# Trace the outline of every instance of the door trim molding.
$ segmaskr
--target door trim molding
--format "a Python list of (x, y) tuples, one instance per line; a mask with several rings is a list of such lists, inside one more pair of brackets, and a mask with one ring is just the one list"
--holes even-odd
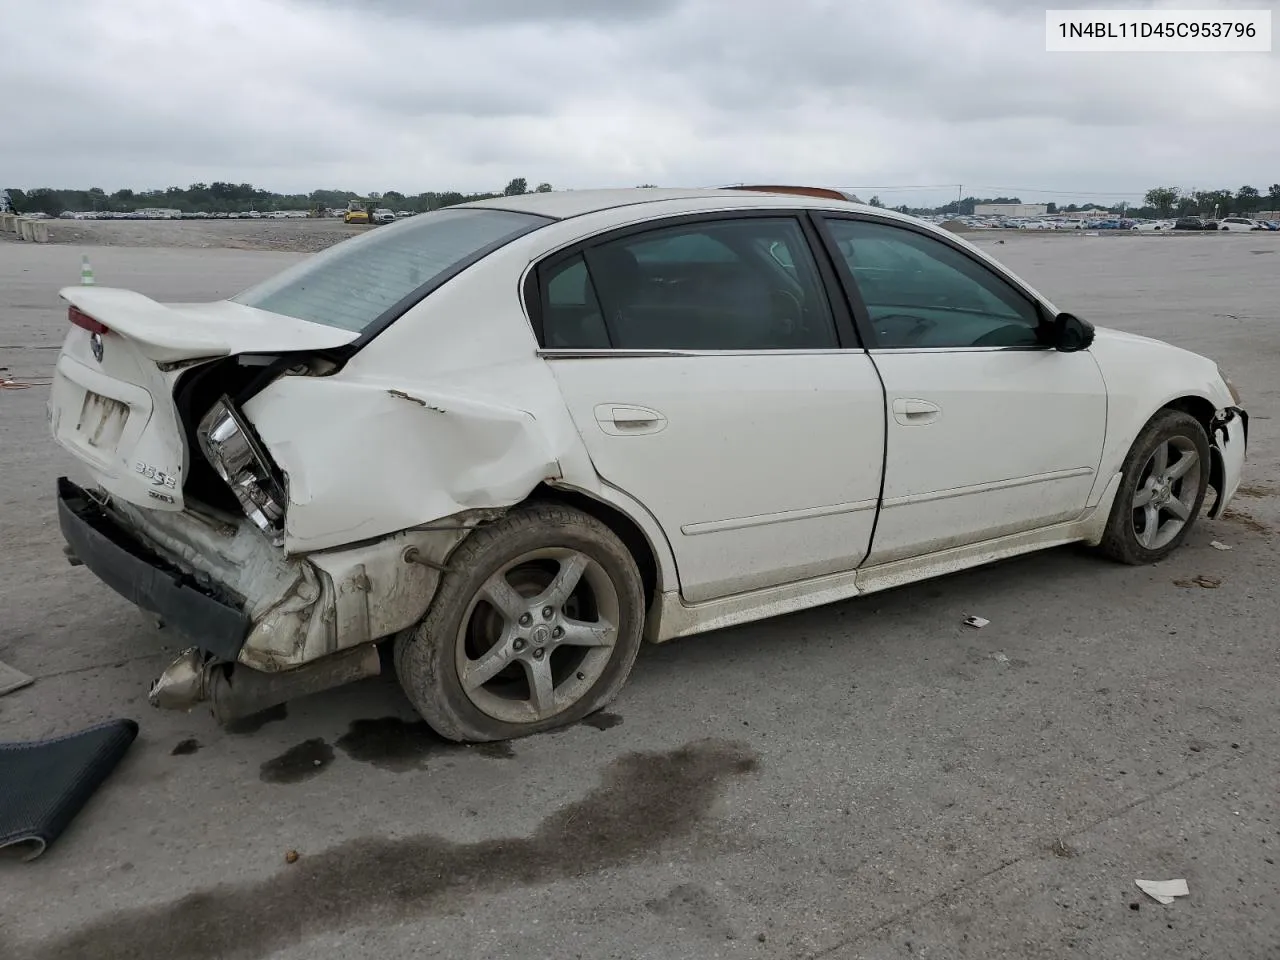
[(1040, 474), (983, 483), (885, 499), (882, 504), (882, 509), (891, 509), (896, 507), (943, 500), (981, 493), (1061, 480), (1094, 474), (1094, 469), (1090, 467), (1077, 467)]
[(858, 501), (798, 509), (781, 512), (718, 520), (698, 522), (682, 525), (680, 529), (683, 534), (692, 536), (801, 520), (848, 514), (875, 509), (878, 501), (872, 498)]

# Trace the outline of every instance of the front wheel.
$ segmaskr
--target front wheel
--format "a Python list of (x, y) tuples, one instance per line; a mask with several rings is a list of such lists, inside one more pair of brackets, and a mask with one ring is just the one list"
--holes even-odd
[(612, 701), (627, 679), (641, 644), (645, 608), (642, 581), (635, 561), (623, 543), (606, 525), (588, 514), (559, 504), (535, 503), (518, 508), (493, 525), (476, 529), (451, 556), (434, 601), (421, 624), (401, 634), (395, 641), (395, 669), (412, 704), (437, 733), (450, 740), (480, 742), (510, 739), (574, 723)]
[(1193, 417), (1181, 411), (1165, 410), (1151, 420), (1137, 438), (1126, 459), (1119, 488), (1100, 547), (1104, 554), (1120, 562), (1135, 565), (1153, 563), (1165, 557), (1184, 541), (1201, 509), (1208, 486), (1210, 459), (1209, 439), (1203, 425)]

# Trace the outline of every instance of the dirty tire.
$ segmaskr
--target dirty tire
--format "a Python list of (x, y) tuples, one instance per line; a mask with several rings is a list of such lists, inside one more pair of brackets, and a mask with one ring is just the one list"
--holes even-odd
[[(408, 698), (427, 723), (442, 737), (460, 742), (489, 742), (531, 735), (575, 723), (613, 701), (627, 679), (642, 643), (645, 608), (643, 581), (635, 561), (621, 540), (603, 522), (575, 508), (549, 502), (534, 502), (514, 509), (497, 522), (475, 529), (451, 555), (437, 593), (423, 621), (395, 637), (394, 657), (397, 675)], [(458, 650), (471, 610), (485, 583), (514, 559), (539, 550), (566, 550), (581, 554), (593, 563), (596, 576), (604, 574), (616, 595), (618, 619), (616, 640), (599, 676), (573, 703), (551, 716), (526, 722), (511, 722), (496, 718), (478, 707), (463, 687), (458, 665)]]
[[(1098, 548), (1102, 554), (1118, 562), (1131, 565), (1144, 565), (1159, 561), (1180, 546), (1193, 526), (1205, 499), (1211, 467), (1209, 439), (1203, 425), (1189, 414), (1175, 410), (1162, 410), (1151, 419), (1136, 439), (1124, 463), (1121, 481), (1103, 537)], [(1134, 522), (1134, 501), (1146, 467), (1152, 455), (1160, 445), (1179, 440), (1190, 441), (1200, 459), (1199, 480), (1189, 518), (1170, 541), (1152, 550), (1139, 542)]]

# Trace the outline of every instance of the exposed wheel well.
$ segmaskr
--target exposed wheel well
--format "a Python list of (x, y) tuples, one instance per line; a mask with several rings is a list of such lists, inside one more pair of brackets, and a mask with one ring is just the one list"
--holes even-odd
[(1188, 414), (1202, 424), (1209, 438), (1211, 450), (1208, 483), (1215, 496), (1214, 504), (1206, 508), (1208, 514), (1212, 516), (1223, 488), (1224, 478), (1224, 470), (1221, 456), (1217, 454), (1214, 446), (1213, 423), (1217, 411), (1213, 403), (1201, 397), (1188, 396), (1169, 402), (1163, 409), (1177, 410)]
[(1212, 421), (1217, 412), (1213, 403), (1201, 397), (1188, 396), (1171, 401), (1162, 408), (1182, 411), (1194, 417), (1204, 426), (1207, 434), (1212, 438)]
[(647, 607), (652, 603), (658, 588), (657, 562), (652, 547), (643, 531), (627, 516), (615, 507), (581, 493), (539, 484), (527, 499), (556, 502), (571, 506), (593, 516), (608, 526), (621, 540), (633, 557), (641, 574)]

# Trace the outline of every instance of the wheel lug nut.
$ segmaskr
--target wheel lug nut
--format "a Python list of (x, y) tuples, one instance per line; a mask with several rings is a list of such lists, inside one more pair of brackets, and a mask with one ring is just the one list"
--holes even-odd
[(513, 649), (518, 652), (524, 650), (527, 644), (525, 640), (521, 639), (516, 639), (513, 644)]
[(564, 629), (558, 626), (552, 629), (552, 637), (556, 639), (563, 637), (564, 633)]
[(545, 652), (545, 648), (535, 648), (533, 652), (533, 656), (535, 660), (540, 660), (544, 658)]
[(545, 606), (542, 611), (542, 615), (544, 619), (551, 619), (554, 613), (554, 609), (550, 606)]
[(528, 626), (532, 621), (532, 616), (528, 613), (523, 613), (519, 618), (519, 624), (523, 626)]

